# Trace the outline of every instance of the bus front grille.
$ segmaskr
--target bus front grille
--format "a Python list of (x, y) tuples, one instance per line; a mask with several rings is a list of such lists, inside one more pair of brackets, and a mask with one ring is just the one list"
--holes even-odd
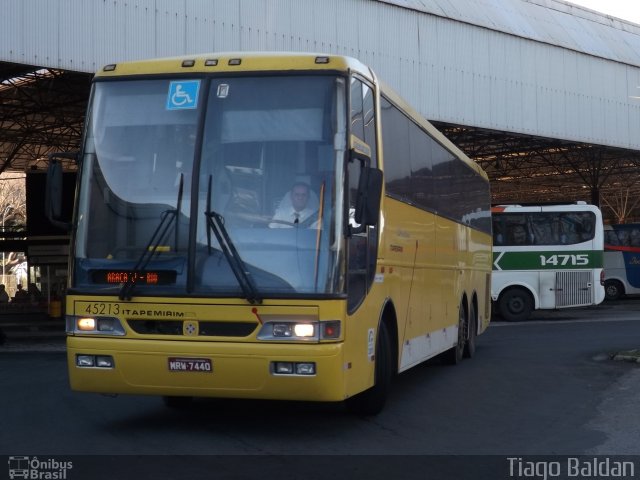
[[(201, 336), (213, 337), (217, 336), (224, 337), (246, 337), (252, 334), (258, 324), (255, 322), (233, 322), (211, 321), (198, 321), (198, 335)], [(141, 335), (183, 335), (183, 321), (153, 320), (154, 319), (134, 320), (127, 321), (132, 330)]]
[(587, 306), (593, 304), (592, 290), (593, 292), (593, 280), (592, 273), (588, 271), (563, 271), (561, 272), (556, 272), (556, 308), (580, 306)]

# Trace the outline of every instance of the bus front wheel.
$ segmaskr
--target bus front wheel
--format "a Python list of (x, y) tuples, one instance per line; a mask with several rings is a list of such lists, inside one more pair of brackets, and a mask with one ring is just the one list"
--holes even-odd
[(378, 335), (375, 353), (375, 384), (370, 388), (346, 400), (346, 407), (351, 412), (360, 415), (375, 415), (381, 412), (385, 404), (392, 378), (394, 374), (393, 357), (393, 350), (391, 346), (391, 338), (386, 325), (383, 321), (380, 325)]
[(533, 301), (530, 293), (523, 289), (519, 288), (512, 288), (503, 293), (500, 297), (498, 309), (504, 320), (512, 322), (527, 320), (533, 310)]
[(624, 294), (624, 290), (623, 286), (620, 281), (614, 280), (606, 280), (604, 285), (605, 291), (605, 300), (617, 300), (621, 298)]

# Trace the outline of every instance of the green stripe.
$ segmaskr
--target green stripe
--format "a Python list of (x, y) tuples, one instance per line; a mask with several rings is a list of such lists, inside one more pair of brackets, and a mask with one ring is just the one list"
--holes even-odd
[(497, 252), (493, 251), (493, 270), (551, 270), (574, 269), (587, 269), (602, 268), (603, 264), (603, 251), (552, 251), (518, 252)]

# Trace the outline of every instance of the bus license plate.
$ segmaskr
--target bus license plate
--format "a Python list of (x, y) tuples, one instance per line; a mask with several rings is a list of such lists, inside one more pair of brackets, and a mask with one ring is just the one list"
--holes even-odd
[(182, 372), (199, 372), (212, 373), (212, 360), (205, 358), (186, 358), (170, 357), (168, 360), (168, 365), (169, 371)]

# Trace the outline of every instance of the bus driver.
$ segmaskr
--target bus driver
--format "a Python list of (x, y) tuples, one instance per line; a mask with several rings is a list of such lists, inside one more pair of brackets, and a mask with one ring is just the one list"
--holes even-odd
[(313, 218), (318, 210), (318, 199), (314, 192), (312, 192), (308, 184), (303, 182), (296, 182), (283, 198), (280, 202), (269, 226), (271, 228), (286, 228), (297, 227), (299, 223), (308, 226), (305, 222), (309, 220), (314, 223), (313, 228), (318, 220)]

